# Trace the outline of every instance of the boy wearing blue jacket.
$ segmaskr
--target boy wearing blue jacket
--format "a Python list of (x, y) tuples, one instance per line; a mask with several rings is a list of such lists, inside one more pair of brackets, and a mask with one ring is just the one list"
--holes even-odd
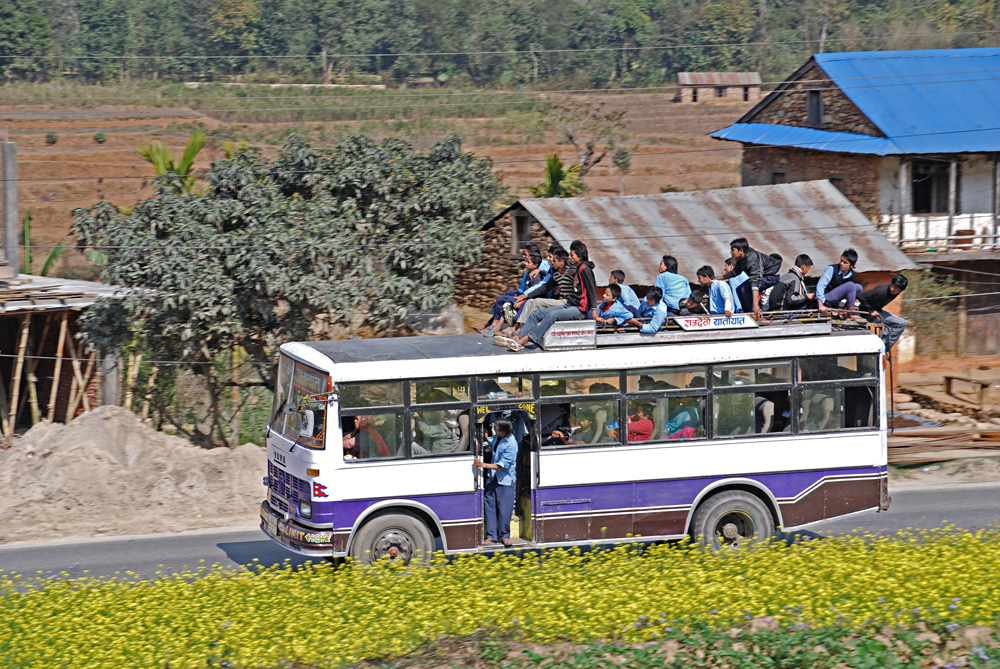
[(603, 301), (599, 306), (596, 321), (600, 324), (612, 324), (619, 325), (635, 317), (633, 314), (620, 300), (622, 294), (621, 285), (611, 284), (604, 290)]
[(660, 273), (657, 277), (654, 285), (661, 290), (664, 302), (671, 313), (679, 314), (681, 302), (691, 294), (690, 282), (684, 277), (677, 273), (678, 267), (677, 261), (673, 256), (664, 255), (659, 266)]
[(641, 305), (640, 314), (641, 318), (649, 318), (649, 321), (644, 323), (636, 318), (629, 319), (627, 323), (640, 327), (640, 332), (649, 334), (656, 333), (662, 326), (666, 318), (668, 313), (666, 304), (663, 300), (662, 290), (654, 286), (646, 294), (644, 303)]

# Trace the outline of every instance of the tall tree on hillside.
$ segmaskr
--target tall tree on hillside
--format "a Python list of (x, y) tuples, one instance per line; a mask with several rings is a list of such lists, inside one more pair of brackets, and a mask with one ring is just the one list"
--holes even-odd
[(75, 212), (74, 229), (80, 249), (105, 249), (108, 259), (101, 278), (132, 290), (118, 300), (101, 300), (82, 317), (88, 345), (127, 354), (129, 347), (141, 347), (151, 359), (184, 361), (205, 383), (210, 400), (196, 428), (182, 416), (169, 416), (183, 434), (203, 444), (227, 442), (231, 417), (223, 415), (232, 371), (219, 360), (229, 360), (234, 348), (244, 349), (259, 378), (251, 382), (273, 388), (273, 347), (285, 341), (307, 339), (318, 320), (352, 324), (357, 317), (380, 332), (393, 331), (410, 311), (428, 310), (450, 302), (459, 268), (478, 262), (481, 255), (480, 226), (494, 214), (494, 203), (504, 191), (487, 161), (462, 151), (457, 136), (449, 136), (422, 154), (398, 139), (377, 143), (363, 136), (349, 137), (332, 150), (317, 150), (294, 135), (273, 162), (247, 146), (214, 163), (206, 175), (207, 188), (183, 193), (169, 178), (158, 181), (156, 195), (124, 210), (105, 202)]
[(748, 43), (752, 41), (757, 25), (757, 19), (750, 0), (715, 0), (703, 6), (690, 38), (693, 43), (703, 46), (686, 49), (684, 58), (686, 69), (693, 71), (734, 71), (752, 69), (755, 64), (754, 53)]
[(556, 111), (552, 118), (555, 130), (576, 147), (580, 175), (586, 193), (586, 178), (591, 169), (607, 157), (613, 146), (627, 138), (628, 125), (625, 120), (626, 110), (608, 110), (606, 102), (573, 102), (556, 106)]
[(43, 5), (37, 0), (4, 0), (0, 5), (0, 74), (6, 81), (43, 79), (51, 72), (49, 60), (52, 48), (52, 32), (50, 24), (45, 15)]

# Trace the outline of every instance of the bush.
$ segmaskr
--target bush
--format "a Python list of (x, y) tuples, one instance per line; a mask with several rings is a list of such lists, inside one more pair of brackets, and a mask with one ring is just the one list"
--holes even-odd
[(103, 144), (108, 140), (104, 132), (97, 132), (94, 136), (95, 142), (99, 144)]
[(45, 141), (47, 145), (52, 145), (56, 144), (57, 140), (57, 135), (52, 132), (48, 132), (45, 137)]
[(720, 556), (685, 545), (655, 544), (640, 551), (636, 545), (584, 552), (577, 548), (516, 556), (440, 558), (427, 567), (334, 568), (328, 564), (250, 569), (205, 568), (148, 580), (78, 578), (30, 578), (0, 573), (0, 666), (9, 667), (204, 667), (208, 656), (246, 667), (309, 666), (334, 667), (376, 657), (387, 659), (442, 646), (447, 640), (512, 639), (522, 644), (562, 641), (590, 645), (611, 641), (625, 648), (655, 649), (673, 646), (677, 661), (657, 658), (655, 666), (725, 666), (721, 663), (683, 661), (677, 643), (738, 666), (890, 666), (894, 655), (912, 661), (953, 648), (950, 638), (977, 636), (979, 642), (965, 646), (968, 660), (981, 667), (975, 648), (993, 658), (1000, 592), (995, 579), (1000, 567), (1000, 528), (970, 532), (946, 528), (887, 536), (856, 535), (789, 545), (782, 542)]

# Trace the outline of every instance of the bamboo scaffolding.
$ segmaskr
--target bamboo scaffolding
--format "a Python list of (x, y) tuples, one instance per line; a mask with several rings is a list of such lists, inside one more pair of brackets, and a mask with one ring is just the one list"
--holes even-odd
[(11, 431), (7, 415), (8, 408), (7, 398), (7, 394), (3, 383), (0, 383), (0, 427), (2, 430), (4, 436), (8, 437), (12, 436), (12, 429)]
[[(84, 411), (90, 411), (90, 404), (86, 392), (88, 383), (93, 372), (96, 358), (96, 351), (89, 355), (86, 373), (75, 378), (77, 389), (76, 393), (71, 392), (71, 396), (70, 405), (68, 409), (66, 423), (70, 422), (75, 415), (77, 406), (82, 398)], [(76, 357), (71, 344), (71, 353), (75, 359)]]
[(25, 359), (25, 354), (30, 327), (31, 316), (21, 316), (21, 332), (19, 340), (18, 350), (14, 373), (11, 382), (10, 404), (9, 409), (9, 427), (12, 433), (15, 428), (16, 424), (16, 417), (20, 392), (20, 385)]
[[(72, 340), (72, 336), (66, 340), (68, 346), (78, 393), (82, 398), (85, 412), (90, 410), (90, 404), (85, 392), (87, 384), (81, 370), (80, 360), (77, 355), (76, 348)], [(71, 411), (67, 412), (67, 423), (75, 416), (76, 405), (80, 400), (79, 396), (74, 399), (74, 393), (71, 388)]]
[(143, 356), (141, 350), (138, 354), (130, 353), (128, 367), (126, 374), (126, 391), (124, 397), (123, 404), (123, 408), (131, 410), (134, 394), (134, 388), (140, 369)]
[(153, 364), (151, 372), (146, 385), (146, 391), (141, 410), (140, 417), (144, 422), (148, 417), (151, 404), (151, 399), (153, 390), (158, 372), (159, 367)]
[(60, 378), (63, 359), (64, 348), (68, 327), (68, 312), (63, 312), (60, 327), (59, 337), (57, 346), (55, 367), (52, 382), (52, 386), (49, 399), (47, 420), (53, 421), (55, 417), (57, 394)]
[[(28, 384), (28, 402), (31, 411), (32, 425), (34, 425), (41, 421), (41, 416), (38, 399), (37, 385), (38, 379), (37, 375), (35, 374), (37, 362), (33, 356), (41, 354), (44, 350), (45, 343), (47, 339), (52, 320), (49, 314), (45, 314), (42, 334), (35, 344), (31, 345), (31, 353), (28, 360), (28, 372), (27, 376)], [(23, 408), (18, 410), (19, 417)]]

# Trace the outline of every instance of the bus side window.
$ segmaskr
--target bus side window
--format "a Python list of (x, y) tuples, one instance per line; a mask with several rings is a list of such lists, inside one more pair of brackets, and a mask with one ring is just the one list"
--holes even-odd
[(620, 431), (618, 423), (618, 400), (591, 400), (567, 399), (566, 401), (543, 403), (540, 408), (542, 435), (542, 447), (555, 448), (568, 446), (618, 444)]
[(469, 410), (463, 409), (428, 410), (417, 408), (412, 411), (411, 425), (413, 440), (411, 447), (413, 456), (451, 454), (470, 451), (470, 423)]
[(366, 460), (402, 457), (404, 453), (401, 448), (404, 421), (402, 413), (378, 413), (352, 416), (342, 416), (343, 442), (344, 456), (345, 460)]

